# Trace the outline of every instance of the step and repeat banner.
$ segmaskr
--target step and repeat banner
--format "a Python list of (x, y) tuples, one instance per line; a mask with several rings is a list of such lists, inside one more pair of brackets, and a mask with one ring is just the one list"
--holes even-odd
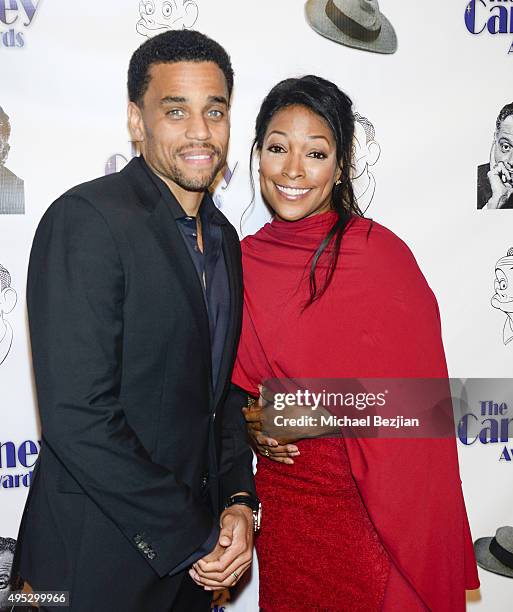
[[(195, 28), (219, 41), (231, 54), (236, 76), (232, 113), (232, 135), (228, 163), (216, 187), (215, 202), (243, 236), (256, 232), (270, 217), (258, 195), (251, 204), (249, 154), (255, 118), (262, 99), (272, 86), (284, 78), (312, 73), (334, 81), (353, 99), (357, 113), (354, 187), (362, 211), (398, 234), (411, 248), (439, 301), (450, 376), (462, 378), (506, 378), (513, 375), (513, 34), (513, 2), (490, 0), (434, 0), (427, 2), (393, 0), (291, 0), (248, 2), (233, 0), (110, 0), (106, 2), (79, 0), (0, 0), (0, 561), (0, 573), (12, 557), (21, 516), (39, 449), (39, 433), (26, 320), (25, 288), (28, 257), (35, 228), (49, 204), (72, 185), (121, 169), (135, 154), (126, 129), (126, 73), (130, 55), (144, 40), (166, 29)], [(482, 420), (480, 436), (468, 436), (462, 428), (458, 442), (463, 484), (473, 538), (492, 537), (500, 526), (513, 526), (513, 409), (494, 393), (492, 384)], [(469, 595), (468, 609), (477, 612), (498, 612), (512, 609), (513, 582), (509, 576), (480, 569), (482, 589)], [(218, 611), (258, 611), (258, 573), (256, 563), (250, 577), (233, 595), (225, 594), (214, 603)], [(0, 606), (8, 587), (0, 575)]]

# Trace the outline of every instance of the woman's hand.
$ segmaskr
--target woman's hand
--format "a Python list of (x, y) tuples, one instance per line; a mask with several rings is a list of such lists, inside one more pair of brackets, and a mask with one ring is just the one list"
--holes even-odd
[(298, 439), (289, 439), (281, 438), (275, 439), (266, 435), (263, 430), (263, 424), (265, 420), (264, 409), (264, 400), (262, 394), (262, 387), (259, 385), (260, 396), (257, 403), (251, 407), (244, 407), (243, 412), (247, 425), (249, 434), (258, 453), (262, 456), (280, 463), (290, 464), (294, 463), (293, 457), (301, 455), (298, 449), (293, 443)]

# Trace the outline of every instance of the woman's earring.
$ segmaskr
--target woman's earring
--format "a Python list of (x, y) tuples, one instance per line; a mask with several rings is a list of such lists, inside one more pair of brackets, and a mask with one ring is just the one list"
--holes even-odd
[(339, 179), (338, 179), (335, 184), (337, 186), (342, 184), (342, 181)]

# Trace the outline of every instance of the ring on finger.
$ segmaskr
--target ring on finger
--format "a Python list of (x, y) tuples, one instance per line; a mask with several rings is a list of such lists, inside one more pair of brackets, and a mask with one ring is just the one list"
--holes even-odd
[(235, 571), (233, 572), (232, 573), (233, 578), (234, 576), (235, 582), (237, 581), (239, 576), (237, 572)]
[(269, 457), (270, 456), (269, 449), (266, 448), (263, 450), (263, 454), (267, 457)]

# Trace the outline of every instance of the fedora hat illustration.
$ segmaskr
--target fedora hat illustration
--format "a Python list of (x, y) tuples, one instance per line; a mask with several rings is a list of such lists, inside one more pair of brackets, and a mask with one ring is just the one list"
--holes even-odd
[(477, 564), (482, 568), (491, 572), (508, 577), (513, 578), (513, 527), (509, 526), (504, 526), (497, 529), (495, 537), (486, 537), (478, 539), (474, 544), (474, 548)]
[(305, 6), (306, 18), (310, 26), (319, 34), (338, 43), (359, 49), (378, 53), (391, 54), (397, 50), (397, 39), (395, 31), (388, 19), (380, 11), (377, 0), (308, 0)]

